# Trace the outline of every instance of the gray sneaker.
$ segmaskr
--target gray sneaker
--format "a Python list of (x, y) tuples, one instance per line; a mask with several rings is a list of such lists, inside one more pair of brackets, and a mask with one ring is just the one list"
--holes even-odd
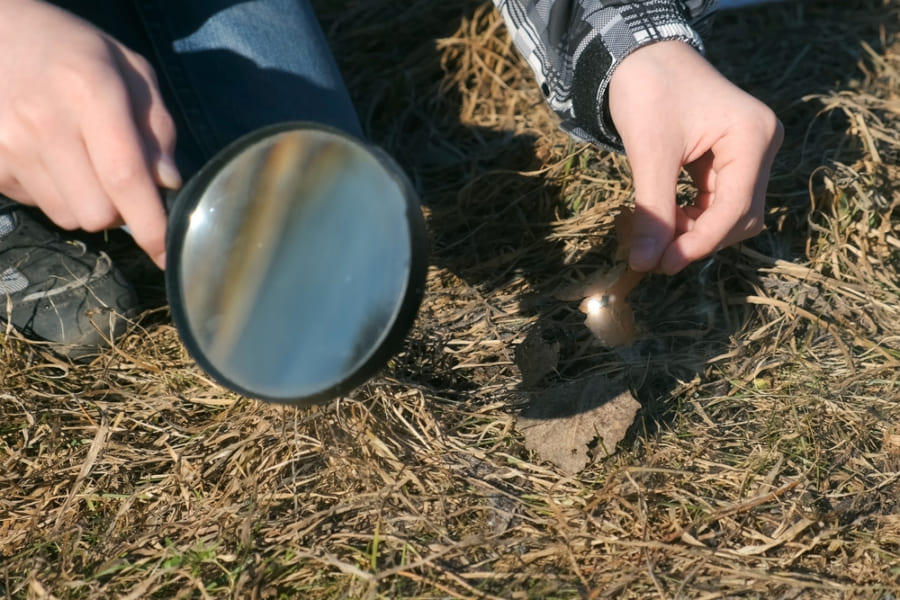
[(9, 323), (26, 336), (51, 342), (53, 350), (72, 358), (83, 358), (105, 347), (126, 329), (128, 319), (136, 313), (137, 299), (134, 291), (105, 253), (93, 253), (81, 242), (64, 240), (58, 233), (47, 228), (22, 207), (4, 208), (0, 203), (0, 323)]

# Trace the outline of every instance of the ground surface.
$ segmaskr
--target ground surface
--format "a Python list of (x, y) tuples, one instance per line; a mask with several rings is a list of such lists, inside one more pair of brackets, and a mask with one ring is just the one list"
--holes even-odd
[[(900, 41), (900, 1), (797, 2), (720, 15), (708, 55), (723, 71), (774, 107), (786, 125), (787, 140), (774, 168), (766, 233), (742, 248), (730, 249), (674, 278), (648, 277), (632, 295), (640, 338), (633, 348), (610, 351), (592, 342), (575, 303), (558, 300), (554, 292), (612, 264), (612, 216), (632, 199), (626, 161), (569, 140), (559, 132), (489, 3), (460, 0), (318, 2), (369, 134), (408, 170), (426, 205), (432, 248), (427, 294), (417, 323), (402, 352), (380, 376), (340, 401), (313, 409), (282, 408), (236, 397), (209, 382), (187, 357), (164, 309), (151, 307), (121, 344), (89, 365), (69, 365), (40, 347), (7, 335), (0, 346), (0, 589), (9, 598), (578, 598), (893, 598), (900, 589), (900, 213)], [(514, 425), (521, 406), (555, 385), (601, 374), (624, 382), (642, 405), (638, 420), (612, 457), (600, 457), (574, 477), (528, 451)], [(530, 336), (560, 344), (556, 370), (524, 388), (515, 349)], [(162, 298), (158, 277), (141, 282), (147, 298)]]

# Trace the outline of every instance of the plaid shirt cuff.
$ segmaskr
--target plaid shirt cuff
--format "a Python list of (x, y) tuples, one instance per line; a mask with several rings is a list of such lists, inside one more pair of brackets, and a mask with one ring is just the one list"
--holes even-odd
[(702, 53), (704, 49), (697, 29), (706, 25), (719, 0), (494, 0), (510, 31), (514, 43), (528, 62), (549, 105), (560, 118), (562, 129), (577, 139), (592, 142), (613, 151), (624, 152), (622, 142), (610, 118), (608, 106), (608, 85), (616, 67), (634, 50), (657, 41), (678, 40), (689, 44)]

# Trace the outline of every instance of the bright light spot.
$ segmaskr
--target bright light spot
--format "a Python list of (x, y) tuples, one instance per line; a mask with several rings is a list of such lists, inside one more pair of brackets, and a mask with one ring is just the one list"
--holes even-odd
[(195, 210), (190, 217), (190, 228), (201, 228), (205, 226), (207, 219), (207, 215), (201, 210)]
[(600, 312), (604, 305), (602, 299), (598, 297), (593, 297), (588, 300), (586, 307), (588, 314), (594, 315)]

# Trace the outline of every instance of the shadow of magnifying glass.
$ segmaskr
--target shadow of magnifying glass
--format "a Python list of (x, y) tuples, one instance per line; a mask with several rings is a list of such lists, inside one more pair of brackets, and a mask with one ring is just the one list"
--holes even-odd
[(417, 196), (402, 171), (386, 154), (337, 130), (306, 122), (288, 122), (257, 130), (231, 144), (208, 163), (171, 199), (167, 247), (166, 288), (174, 322), (191, 357), (218, 382), (241, 394), (267, 401), (303, 405), (327, 400), (347, 392), (373, 375), (399, 349), (416, 315), (423, 293), (427, 264), (427, 249), (424, 222)]

